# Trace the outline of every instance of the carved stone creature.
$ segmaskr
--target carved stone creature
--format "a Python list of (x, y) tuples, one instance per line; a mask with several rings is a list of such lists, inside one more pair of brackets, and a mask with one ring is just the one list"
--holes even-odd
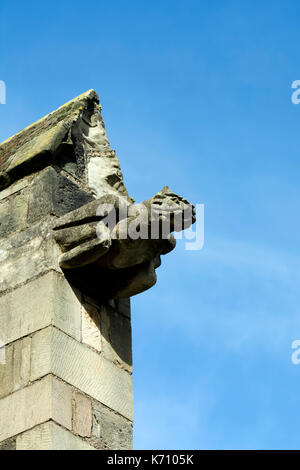
[(161, 191), (152, 198), (139, 204), (130, 204), (127, 199), (111, 194), (106, 195), (60, 218), (54, 228), (54, 237), (63, 252), (59, 260), (61, 268), (69, 272), (69, 276), (75, 280), (80, 276), (85, 276), (88, 284), (93, 290), (97, 290), (97, 282), (103, 285), (100, 295), (115, 298), (132, 296), (152, 287), (156, 281), (155, 269), (161, 265), (160, 256), (166, 254), (175, 248), (176, 241), (171, 232), (184, 230), (195, 222), (195, 211), (193, 206), (186, 200), (172, 192), (168, 187), (164, 187)]

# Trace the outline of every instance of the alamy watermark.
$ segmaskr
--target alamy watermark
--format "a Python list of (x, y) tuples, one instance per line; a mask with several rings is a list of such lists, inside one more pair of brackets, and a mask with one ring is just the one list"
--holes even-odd
[(4, 81), (0, 80), (0, 104), (6, 104), (6, 85)]
[(196, 210), (197, 218), (194, 225), (192, 225), (188, 228), (178, 232), (175, 237), (177, 239), (182, 239), (189, 240), (185, 242), (185, 250), (200, 250), (203, 248), (204, 244), (204, 204), (196, 204)]
[[(103, 228), (106, 227), (106, 234), (108, 228), (110, 239), (126, 240), (124, 239), (139, 240), (169, 240), (172, 232), (176, 232), (175, 239), (185, 239), (185, 250), (202, 250), (204, 243), (204, 204), (197, 204), (195, 207), (189, 204), (183, 204), (153, 203), (151, 204), (143, 203), (126, 206), (121, 199), (117, 208), (114, 204), (103, 203), (98, 206), (97, 211), (97, 216), (101, 219), (97, 226), (97, 236), (99, 239), (103, 238)], [(197, 212), (197, 221), (195, 215)]]
[(300, 340), (294, 340), (291, 346), (291, 347), (294, 351), (291, 356), (291, 360), (294, 365), (299, 365), (300, 363)]

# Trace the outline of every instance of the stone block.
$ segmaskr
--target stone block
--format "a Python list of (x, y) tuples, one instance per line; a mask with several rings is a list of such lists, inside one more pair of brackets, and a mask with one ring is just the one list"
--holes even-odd
[(27, 221), (28, 201), (28, 193), (25, 191), (18, 194), (13, 195), (8, 198), (4, 200), (0, 201), (0, 239), (8, 237), (15, 232), (23, 230), (26, 226)]
[(93, 306), (88, 304), (84, 304), (82, 310), (82, 342), (92, 347), (97, 351), (101, 351), (101, 342), (100, 321), (100, 315), (98, 310)]
[(131, 327), (130, 320), (117, 312), (117, 311), (106, 304), (102, 306), (100, 315), (102, 351), (106, 358), (128, 371), (130, 374), (132, 371), (132, 355), (131, 332)]
[(8, 239), (4, 240), (0, 243), (0, 260), (1, 264), (0, 283), (0, 292), (17, 287), (19, 285), (52, 269), (60, 271), (58, 263), (59, 250), (52, 238), (52, 221), (49, 219), (12, 236)]
[(46, 374), (52, 373), (98, 401), (115, 410), (129, 419), (133, 420), (133, 413), (132, 380), (129, 374), (103, 357), (103, 355), (92, 350), (85, 345), (79, 343), (55, 328), (49, 327), (36, 333), (32, 339), (32, 351), (33, 357), (31, 371), (31, 380), (34, 381)]
[(92, 404), (91, 399), (76, 391), (73, 394), (73, 430), (75, 434), (84, 437), (89, 437), (91, 436), (93, 420), (92, 417)]
[(79, 438), (75, 436), (70, 432), (54, 423), (53, 421), (50, 421), (37, 426), (32, 429), (17, 436), (16, 449), (19, 450), (95, 450), (95, 449)]
[(93, 431), (91, 441), (92, 445), (100, 449), (123, 450), (128, 450), (132, 449), (132, 423), (123, 417), (106, 408), (101, 403), (94, 402), (93, 407)]
[(51, 396), (51, 403), (52, 409), (50, 418), (62, 425), (66, 428), (72, 430), (72, 388), (68, 385), (61, 381), (56, 379), (57, 378), (52, 378), (51, 387), (52, 387)]
[(71, 389), (65, 384), (60, 383), (57, 379), (49, 375), (37, 382), (10, 395), (0, 400), (0, 442), (5, 440), (53, 418), (58, 423), (68, 429), (72, 429), (72, 416)]
[(0, 443), (0, 451), (4, 450), (11, 451), (16, 450), (16, 438), (10, 438)]
[(21, 339), (6, 347), (5, 352), (5, 364), (0, 364), (0, 398), (5, 396), (26, 386), (30, 380), (30, 366), (31, 344), (31, 337), (25, 337), (27, 338)]
[(25, 178), (22, 180), (18, 181), (7, 188), (1, 191), (0, 192), (0, 200), (3, 200), (16, 193), (17, 192), (18, 192), (25, 188), (29, 184), (30, 180), (30, 178)]
[(43, 170), (36, 179), (35, 178), (31, 185), (31, 191), (28, 214), (28, 223), (35, 223), (39, 221), (50, 214), (60, 216), (65, 214), (78, 208), (94, 199), (91, 195), (79, 188), (80, 187), (59, 173), (54, 169), (50, 167)]
[(79, 341), (81, 341), (81, 304), (77, 294), (63, 277), (54, 271), (50, 271), (45, 275), (26, 284), (12, 291), (0, 296), (0, 338), (6, 344), (50, 325), (54, 325)]

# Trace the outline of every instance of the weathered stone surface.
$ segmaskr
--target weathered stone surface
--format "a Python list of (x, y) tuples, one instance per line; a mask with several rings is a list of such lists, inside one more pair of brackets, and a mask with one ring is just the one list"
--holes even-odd
[(27, 177), (13, 184), (6, 189), (1, 191), (0, 194), (0, 200), (3, 200), (12, 195), (20, 191), (26, 187), (28, 185), (32, 178), (31, 177)]
[(35, 358), (32, 362), (31, 373), (31, 381), (35, 380), (47, 374), (52, 373), (63, 380), (112, 409), (115, 410), (129, 419), (133, 420), (133, 413), (132, 380), (130, 375), (103, 357), (102, 355), (79, 343), (55, 328), (49, 327), (36, 333), (32, 339), (32, 350)]
[(120, 314), (106, 303), (102, 306), (100, 315), (101, 329), (101, 340), (103, 353), (107, 359), (132, 373), (132, 358), (131, 335), (131, 327), (130, 320)]
[(90, 437), (92, 432), (92, 426), (93, 422), (92, 413), (92, 403), (91, 399), (76, 391), (73, 394), (73, 430), (75, 434), (84, 437)]
[(25, 337), (27, 338), (21, 339), (6, 347), (5, 352), (5, 364), (0, 364), (0, 398), (9, 395), (9, 394), (22, 388), (28, 384), (30, 380), (30, 366), (31, 344), (31, 337)]
[(17, 134), (0, 145), (0, 186), (5, 187), (28, 174), (54, 164), (79, 179), (81, 184), (97, 196), (109, 193), (119, 194), (131, 200), (124, 185), (122, 174), (117, 156), (110, 148), (103, 121), (98, 97), (94, 89), (89, 91), (67, 103), (63, 106)]
[(67, 103), (54, 112), (51, 113), (25, 129), (4, 142), (0, 145), (0, 171), (5, 172), (11, 180), (16, 176), (16, 168), (19, 167), (24, 171), (29, 167), (34, 168), (37, 159), (41, 160), (45, 159), (47, 155), (56, 152), (60, 145), (64, 140), (66, 135), (72, 126), (84, 111), (91, 107), (95, 102), (95, 107), (99, 101), (97, 95), (92, 89), (82, 95)]
[[(176, 242), (172, 232), (183, 230), (195, 222), (195, 213), (194, 208), (188, 201), (174, 193), (166, 186), (152, 198), (139, 204), (134, 205), (117, 195), (108, 194), (68, 214), (60, 219), (54, 228), (54, 236), (63, 252), (59, 259), (59, 264), (62, 269), (70, 271), (70, 277), (76, 285), (81, 283), (84, 288), (92, 286), (97, 290), (98, 279), (102, 279), (101, 287), (103, 296), (107, 298), (127, 298), (142, 292), (152, 287), (156, 281), (156, 274), (155, 269), (161, 265), (160, 257), (174, 249)], [(95, 224), (96, 214), (95, 207), (98, 203), (97, 215), (105, 218), (97, 223), (97, 231)], [(152, 233), (156, 226), (156, 233)]]
[(52, 269), (59, 270), (57, 260), (59, 255), (57, 246), (53, 243), (52, 236), (52, 222), (49, 220), (38, 224), (12, 236), (7, 240), (0, 242), (0, 260), (1, 264), (0, 283), (0, 292), (8, 289), (12, 289), (17, 286), (31, 279)]
[(118, 312), (127, 317), (130, 319), (131, 317), (131, 313), (130, 298), (120, 298), (118, 299), (117, 300), (117, 308)]
[(49, 325), (54, 325), (79, 341), (81, 341), (81, 304), (79, 295), (60, 274), (50, 271), (45, 275), (26, 284), (12, 291), (0, 296), (0, 338), (6, 344), (43, 328)]
[(94, 402), (93, 407), (93, 434), (90, 440), (93, 446), (99, 449), (124, 450), (128, 450), (132, 449), (132, 423), (123, 417), (115, 413), (111, 410), (98, 403)]
[(23, 230), (26, 226), (27, 222), (28, 202), (28, 193), (25, 192), (21, 192), (1, 201), (0, 202), (0, 239), (8, 237), (12, 234), (19, 231)]
[(93, 196), (82, 190), (75, 184), (67, 178), (60, 174), (52, 168), (47, 168), (40, 173), (38, 177), (34, 179), (30, 186), (30, 195), (28, 215), (28, 223), (35, 223), (39, 221), (50, 214), (60, 216), (76, 209), (79, 207), (84, 205), (93, 200)]
[(58, 423), (62, 425), (66, 428), (72, 430), (72, 388), (65, 383), (55, 378), (52, 378), (51, 386), (52, 388), (51, 402), (52, 408), (51, 418)]
[(37, 426), (32, 429), (17, 436), (17, 441), (16, 446), (17, 450), (95, 450), (95, 449), (79, 438), (75, 436), (52, 421), (50, 421)]
[(96, 350), (100, 352), (101, 350), (101, 343), (100, 320), (100, 316), (99, 312), (95, 307), (88, 304), (84, 304), (82, 310), (82, 342), (92, 347)]
[(51, 376), (47, 376), (41, 380), (0, 400), (0, 442), (7, 439), (46, 421), (53, 418), (57, 422), (68, 429), (72, 429), (71, 416), (71, 392), (65, 384), (61, 384), (57, 379)]
[(16, 438), (10, 438), (12, 439), (8, 439), (0, 443), (0, 451), (5, 450), (9, 451), (16, 450)]

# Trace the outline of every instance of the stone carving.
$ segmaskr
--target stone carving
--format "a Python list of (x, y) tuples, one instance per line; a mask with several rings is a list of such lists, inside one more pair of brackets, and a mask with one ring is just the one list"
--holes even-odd
[(108, 293), (114, 297), (129, 297), (152, 287), (156, 281), (155, 269), (161, 265), (160, 257), (174, 249), (176, 242), (172, 232), (188, 228), (195, 220), (195, 209), (188, 201), (172, 192), (168, 187), (164, 187), (161, 191), (152, 198), (139, 204), (129, 204), (122, 198), (111, 194), (100, 198), (60, 218), (54, 228), (54, 236), (63, 253), (58, 260), (62, 269), (75, 271), (82, 267), (91, 284), (95, 283), (93, 276), (110, 278), (111, 287)]
[(101, 107), (97, 93), (93, 90), (89, 90), (38, 121), (6, 141), (0, 145), (0, 189), (5, 188), (21, 177), (46, 167), (51, 165), (73, 179), (80, 187), (98, 198), (107, 194), (113, 194), (122, 196), (130, 202), (133, 202), (125, 187), (119, 161), (115, 153), (110, 146), (101, 112)]
[[(51, 167), (43, 176), (40, 182), (41, 188), (36, 203), (41, 214), (48, 211), (49, 199), (43, 197), (45, 183), (47, 191), (52, 188), (52, 214), (61, 216), (54, 230), (55, 237), (62, 250), (60, 265), (72, 282), (80, 288), (86, 283), (85, 290), (89, 290), (91, 294), (109, 297), (127, 297), (143, 291), (153, 285), (156, 280), (155, 269), (160, 263), (160, 256), (172, 250), (176, 244), (171, 232), (187, 227), (194, 221), (191, 205), (166, 187), (155, 196), (142, 204), (135, 204), (126, 189), (119, 161), (115, 152), (111, 149), (105, 128), (98, 96), (94, 90), (89, 90), (6, 141), (0, 147), (0, 188), (4, 188), (20, 178), (38, 171)], [(96, 214), (98, 206), (111, 203), (116, 213), (116, 220), (112, 227), (108, 228), (101, 221), (104, 217)], [(148, 231), (159, 220), (161, 233), (153, 237)], [(129, 228), (136, 228), (140, 224), (140, 232), (149, 236), (132, 237)], [(187, 207), (191, 209), (182, 227), (176, 221), (180, 220), (180, 212), (188, 214)], [(170, 217), (170, 227), (165, 228), (163, 222)], [(67, 190), (70, 186), (76, 187), (76, 191)], [(99, 288), (99, 276), (101, 277), (101, 294)], [(64, 191), (55, 190), (53, 181), (58, 188)]]

